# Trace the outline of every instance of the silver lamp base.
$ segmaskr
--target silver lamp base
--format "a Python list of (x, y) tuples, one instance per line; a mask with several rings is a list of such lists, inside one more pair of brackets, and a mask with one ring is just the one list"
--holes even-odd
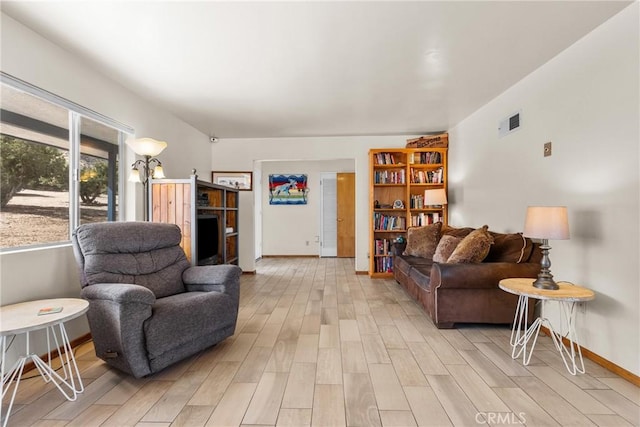
[(553, 280), (553, 276), (550, 271), (551, 263), (549, 257), (549, 251), (551, 248), (548, 244), (548, 239), (543, 239), (540, 247), (542, 253), (541, 266), (541, 270), (536, 281), (533, 282), (533, 286), (540, 289), (553, 290), (558, 290), (559, 288), (558, 284)]
[(533, 286), (540, 289), (553, 290), (558, 290), (559, 288), (558, 284), (553, 280), (553, 276), (549, 273), (550, 274), (544, 274), (541, 272), (538, 277), (533, 283)]

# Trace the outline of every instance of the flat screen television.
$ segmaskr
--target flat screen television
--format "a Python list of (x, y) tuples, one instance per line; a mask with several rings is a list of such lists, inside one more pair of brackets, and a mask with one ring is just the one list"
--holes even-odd
[(199, 215), (197, 219), (197, 265), (209, 265), (218, 264), (219, 238), (219, 220), (218, 215), (212, 214), (205, 215)]

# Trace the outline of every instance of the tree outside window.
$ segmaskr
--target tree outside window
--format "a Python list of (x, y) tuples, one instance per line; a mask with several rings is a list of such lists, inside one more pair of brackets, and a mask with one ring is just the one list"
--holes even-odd
[[(116, 220), (117, 214), (118, 158), (119, 142), (123, 139), (122, 132), (99, 121), (88, 118), (63, 107), (2, 83), (0, 97), (0, 249), (68, 242), (72, 228), (82, 223)], [(68, 127), (73, 115), (80, 137), (77, 149), (80, 155), (74, 162), (71, 155), (72, 141)], [(71, 197), (70, 176), (77, 180), (77, 196)], [(71, 175), (70, 170), (79, 171)]]

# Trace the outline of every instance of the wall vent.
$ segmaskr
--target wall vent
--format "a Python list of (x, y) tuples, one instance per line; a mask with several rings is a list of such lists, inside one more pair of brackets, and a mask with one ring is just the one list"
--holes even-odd
[(508, 117), (500, 121), (499, 126), (499, 137), (503, 137), (517, 130), (521, 127), (521, 115), (522, 111), (519, 110)]

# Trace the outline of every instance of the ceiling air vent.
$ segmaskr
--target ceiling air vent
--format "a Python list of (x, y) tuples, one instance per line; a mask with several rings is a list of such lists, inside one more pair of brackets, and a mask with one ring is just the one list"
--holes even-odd
[(516, 112), (508, 117), (500, 121), (499, 126), (499, 137), (503, 137), (519, 129), (521, 125), (521, 110)]

